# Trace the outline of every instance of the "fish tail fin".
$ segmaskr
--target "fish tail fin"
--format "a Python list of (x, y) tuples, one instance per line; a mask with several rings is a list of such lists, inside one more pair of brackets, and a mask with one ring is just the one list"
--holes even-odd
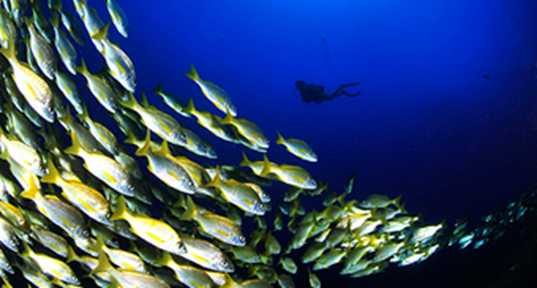
[(113, 269), (105, 253), (101, 250), (99, 254), (98, 261), (98, 265), (90, 272), (90, 276), (91, 275), (102, 272), (106, 272), (110, 270), (111, 269)]
[(337, 202), (343, 207), (345, 204), (345, 197), (348, 195), (345, 193), (343, 193), (337, 197)]
[(53, 159), (49, 159), (47, 162), (47, 168), (48, 174), (47, 174), (42, 177), (41, 176), (41, 181), (45, 183), (61, 183), (62, 179), (59, 173), (52, 160)]
[(95, 244), (92, 245), (91, 249), (94, 251), (104, 251), (103, 248), (105, 248), (105, 244), (102, 238), (102, 236), (98, 235), (97, 236), (97, 241), (96, 239)]
[(180, 194), (177, 201), (171, 205), (171, 208), (177, 208), (184, 207), (185, 205), (185, 201), (186, 201), (183, 195), (181, 194)]
[(74, 132), (75, 131), (71, 131), (72, 146), (71, 146), (66, 149), (65, 149), (64, 153), (72, 155), (79, 155), (81, 151), (82, 153), (83, 151), (83, 149), (80, 143), (78, 138)]
[(196, 112), (196, 107), (195, 109), (194, 103), (192, 98), (190, 98), (188, 104), (184, 109), (183, 107), (183, 112), (190, 114), (192, 114)]
[(234, 119), (234, 118), (231, 114), (227, 108), (226, 109), (226, 116), (223, 120), (222, 119), (220, 123), (223, 124), (232, 124)]
[[(8, 43), (7, 48), (2, 48), (0, 49), (0, 53), (4, 55), (5, 58), (10, 59), (14, 59), (16, 54), (15, 47), (15, 43), (16, 35), (10, 35), (8, 38)], [(10, 21), (12, 20), (8, 17), (3, 17), (4, 19), (4, 21)], [(11, 32), (15, 33), (17, 32), (12, 31)], [(10, 24), (13, 25), (13, 23)]]
[(186, 199), (186, 211), (181, 215), (180, 220), (187, 220), (194, 219), (197, 213), (198, 213), (197, 208), (195, 204), (190, 196), (187, 196)]
[(170, 256), (169, 252), (164, 251), (159, 259), (155, 260), (155, 262), (151, 264), (165, 266), (171, 261), (172, 261), (171, 254)]
[(60, 116), (57, 117), (58, 120), (70, 128), (66, 128), (68, 129), (72, 129), (69, 127), (72, 120), (72, 116), (70, 112), (70, 109), (66, 109), (64, 115)]
[[(52, 18), (50, 18), (50, 22), (52, 26), (52, 27), (57, 28), (59, 28), (59, 13), (52, 13), (54, 14)], [(57, 1), (60, 2), (62, 1)]]
[(216, 168), (216, 174), (215, 176), (210, 182), (205, 185), (207, 187), (217, 187), (221, 180), (220, 179), (220, 169), (218, 165)]
[(30, 28), (30, 27), (34, 25), (33, 22), (33, 21), (30, 17), (26, 16), (22, 16), (24, 17), (23, 21), (24, 19), (24, 22), (28, 28), (29, 30)]
[(400, 195), (396, 198), (394, 199), (393, 203), (396, 207), (400, 209), (401, 208), (400, 201), (402, 197), (402, 194)]
[(128, 213), (125, 202), (124, 197), (121, 195), (118, 200), (116, 207), (116, 210), (110, 218), (110, 221), (113, 221), (121, 219), (126, 219), (124, 218), (128, 217)]
[(68, 245), (68, 252), (67, 259), (64, 261), (67, 263), (69, 263), (73, 261), (78, 261), (80, 258), (76, 253), (72, 247)]
[(404, 203), (400, 205), (399, 209), (401, 214), (408, 214), (408, 213), (405, 208), (405, 203)]
[(163, 94), (161, 82), (159, 82), (157, 88), (153, 91), (151, 92), (154, 94), (160, 95)]
[(127, 129), (126, 134), (125, 132), (127, 138), (123, 141), (126, 143), (131, 144), (137, 146), (139, 146), (140, 141), (138, 140), (132, 131), (128, 130)]
[(28, 257), (32, 251), (30, 247), (25, 241), (21, 241), (22, 243), (22, 251), (20, 252), (20, 256), (24, 258)]
[[(92, 121), (92, 120), (89, 115), (87, 108), (87, 107), (84, 106), (81, 113), (77, 115), (80, 119), (87, 123), (88, 122)], [(65, 109), (68, 110), (70, 109)], [(69, 113), (68, 111), (67, 113)]]
[(270, 173), (271, 172), (270, 163), (265, 153), (264, 155), (264, 161), (263, 159), (264, 164), (263, 168), (260, 174), (260, 176), (264, 176)]
[(280, 131), (276, 131), (277, 133), (278, 139), (276, 141), (277, 144), (284, 144), (285, 139), (282, 136), (279, 132)]
[(55, 3), (51, 6), (51, 10), (55, 10), (57, 12), (61, 11), (62, 7), (62, 1), (56, 1), (56, 3)]
[(43, 197), (40, 190), (37, 185), (37, 181), (38, 181), (36, 176), (32, 174), (30, 177), (29, 182), (29, 187), (24, 191), (20, 194), (21, 197), (32, 200), (38, 201)]
[(196, 70), (193, 64), (191, 64), (191, 71), (187, 73), (186, 72), (186, 76), (190, 78), (191, 79), (196, 82), (200, 79), (199, 76), (199, 75)]
[(102, 41), (106, 39), (108, 39), (108, 31), (110, 24), (110, 22), (108, 22), (100, 31), (95, 34), (91, 36), (91, 38), (97, 41)]
[(388, 213), (384, 211), (382, 212), (378, 212), (378, 207), (373, 207), (371, 210), (371, 215), (374, 215), (374, 217), (381, 221), (382, 224), (384, 225), (388, 225), (388, 221), (386, 220), (387, 214)]
[(241, 167), (248, 167), (250, 166), (251, 162), (247, 157), (245, 153), (243, 152), (242, 154), (243, 158), (239, 165)]
[(128, 99), (124, 101), (121, 102), (122, 105), (132, 110), (136, 110), (140, 105), (137, 101), (131, 91)]
[(149, 130), (147, 130), (146, 136), (143, 146), (139, 147), (139, 148), (135, 153), (135, 155), (140, 156), (147, 156), (150, 150), (151, 135)]
[(142, 97), (142, 101), (140, 103), (141, 106), (146, 108), (149, 107), (149, 104), (146, 96), (145, 93), (141, 93)]
[(79, 74), (85, 75), (89, 74), (89, 72), (85, 63), (84, 59), (81, 60), (81, 65), (77, 67), (74, 68), (76, 72), (81, 73)]
[(237, 286), (237, 282), (235, 282), (231, 276), (227, 273), (225, 273), (225, 283), (219, 288), (230, 288), (235, 287)]

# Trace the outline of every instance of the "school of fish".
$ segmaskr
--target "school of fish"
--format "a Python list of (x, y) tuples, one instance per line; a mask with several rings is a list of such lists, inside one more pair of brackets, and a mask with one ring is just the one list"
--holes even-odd
[[(257, 124), (239, 117), (239, 110), (225, 90), (200, 76), (193, 64), (187, 74), (216, 109), (212, 112), (196, 110), (193, 99), (186, 101), (162, 89), (161, 82), (147, 95), (136, 88), (135, 66), (126, 52), (109, 38), (130, 34), (127, 17), (116, 0), (105, 0), (109, 15), (99, 15), (87, 0), (72, 0), (75, 10), (64, 9), (61, 0), (3, 0), (0, 12), (1, 78), (0, 181), (0, 273), (6, 287), (22, 287), (20, 280), (37, 287), (73, 286), (128, 287), (295, 287), (293, 275), (299, 270), (307, 271), (311, 287), (322, 287), (316, 272), (327, 268), (355, 278), (378, 273), (391, 265), (407, 266), (426, 260), (442, 246), (441, 234), (446, 224), (427, 225), (417, 216), (409, 215), (400, 201), (378, 193), (357, 201), (353, 193), (354, 179), (352, 174), (340, 193), (331, 191), (328, 184), (314, 178), (302, 167), (274, 162), (268, 159), (269, 140)], [(243, 161), (234, 165), (217, 164), (211, 167), (195, 162), (192, 155), (201, 156), (213, 164), (218, 155), (210, 143), (182, 125), (179, 119), (200, 125), (221, 140), (240, 144), (257, 153), (249, 158), (243, 151)], [(277, 143), (302, 160), (316, 163), (319, 157), (306, 142), (277, 134)], [(101, 71), (91, 72), (77, 53), (77, 45), (93, 45), (102, 56), (106, 65)], [(98, 112), (89, 110), (74, 80), (76, 73), (82, 76), (90, 93), (102, 107)], [(117, 135), (91, 116), (107, 111), (124, 135)], [(158, 102), (161, 98), (176, 114), (170, 115), (149, 104), (149, 100)], [(265, 190), (276, 181), (289, 186), (285, 192), (268, 194)], [(111, 19), (106, 24), (102, 17)]]

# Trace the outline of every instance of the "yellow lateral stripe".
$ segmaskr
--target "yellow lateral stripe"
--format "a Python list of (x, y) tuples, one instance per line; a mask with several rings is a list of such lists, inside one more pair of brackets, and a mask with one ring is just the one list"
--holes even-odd
[(116, 66), (119, 70), (121, 74), (125, 74), (125, 70), (119, 62), (117, 59), (115, 62)]
[(217, 234), (226, 238), (230, 238), (231, 234), (223, 230), (219, 229), (215, 229), (215, 231)]
[(154, 234), (149, 232), (145, 232), (145, 234), (155, 241), (160, 243), (164, 243), (165, 241), (161, 238)]
[(32, 86), (31, 86), (29, 82), (26, 82), (27, 88), (28, 88), (31, 95), (29, 96), (32, 96), (34, 100), (38, 100), (37, 94), (36, 93)]
[(190, 255), (196, 259), (197, 259), (202, 262), (205, 263), (209, 262), (207, 260), (207, 259), (197, 254), (191, 253), (189, 253)]
[(72, 224), (60, 214), (58, 214), (58, 215), (62, 221), (62, 222), (66, 224), (66, 225), (69, 229), (73, 230), (74, 226), (72, 225), (70, 225)]
[(163, 129), (166, 134), (172, 133), (170, 132), (172, 131), (171, 128), (166, 125), (165, 125), (161, 123), (159, 123), (159, 126)]
[(68, 95), (72, 95), (73, 94), (71, 90), (68, 85), (62, 85), (66, 91)]
[(115, 184), (119, 181), (118, 180), (106, 171), (102, 170), (101, 172), (103, 173), (101, 173), (107, 180), (107, 181), (111, 182)]
[(290, 175), (291, 178), (296, 181), (300, 183), (303, 183), (304, 181), (305, 180), (301, 177), (297, 175)]
[(81, 199), (77, 199), (80, 204), (89, 212), (92, 214), (96, 213), (97, 211), (94, 207)]

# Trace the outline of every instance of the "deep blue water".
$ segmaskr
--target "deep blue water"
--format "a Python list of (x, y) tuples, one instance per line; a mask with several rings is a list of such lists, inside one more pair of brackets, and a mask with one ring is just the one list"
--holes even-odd
[[(459, 215), (472, 210), (474, 219), (501, 208), (537, 183), (537, 16), (537, 3), (533, 1), (480, 0), (476, 1), (329, 1), (171, 1), (120, 1), (129, 18), (131, 35), (125, 40), (112, 28), (110, 37), (128, 53), (135, 64), (138, 79), (137, 98), (143, 92), (150, 93), (161, 80), (164, 89), (186, 99), (192, 96), (198, 109), (219, 113), (185, 74), (193, 63), (202, 78), (216, 83), (229, 93), (241, 117), (257, 123), (272, 141), (267, 156), (274, 162), (301, 165), (317, 179), (330, 180), (332, 189), (341, 192), (349, 173), (356, 173), (356, 184), (352, 197), (362, 199), (373, 193), (386, 194), (394, 197), (401, 194), (410, 214), (422, 213), (426, 223), (436, 223), (445, 218), (451, 222)], [(294, 86), (297, 79), (323, 85), (329, 93), (343, 83), (361, 81), (362, 85), (348, 90), (363, 92), (356, 98), (341, 97), (321, 104), (302, 103)], [(243, 150), (252, 159), (261, 160), (262, 154), (217, 139), (197, 125), (194, 119), (183, 119), (177, 114), (178, 119), (214, 146), (219, 156), (218, 161), (207, 161), (210, 165), (223, 164), (238, 165)], [(306, 140), (319, 155), (319, 163), (307, 163), (287, 153), (283, 147), (275, 144), (277, 130), (286, 136)], [(103, 60), (89, 44), (83, 52), (92, 73), (101, 68)], [(150, 96), (150, 103), (169, 113), (173, 113), (158, 96)], [(93, 1), (104, 21), (108, 21), (103, 3)], [(94, 111), (105, 111), (96, 103), (92, 103)], [(273, 195), (282, 194), (284, 190), (275, 190)], [(81, 89), (90, 98), (89, 91)]]
[[(537, 53), (537, 4), (532, 1), (421, 1), (402, 3), (395, 1), (320, 1), (162, 1), (157, 4), (130, 0), (121, 3), (129, 18), (131, 35), (125, 40), (112, 28), (110, 37), (129, 54), (135, 65), (138, 79), (137, 98), (141, 92), (150, 93), (161, 80), (165, 89), (187, 100), (193, 96), (197, 108), (223, 116), (202, 94), (196, 85), (184, 75), (193, 63), (202, 77), (222, 86), (230, 95), (241, 117), (257, 123), (271, 140), (268, 158), (276, 162), (300, 165), (309, 170), (316, 179), (330, 180), (332, 189), (340, 191), (350, 173), (356, 172), (355, 198), (363, 198), (372, 193), (402, 195), (410, 213), (422, 212), (427, 220), (453, 219), (461, 213), (471, 210), (480, 215), (500, 208), (537, 183), (536, 141), (537, 117), (536, 77)], [(361, 85), (348, 91), (362, 91), (356, 99), (343, 96), (330, 102), (306, 104), (302, 102), (294, 86), (297, 80), (323, 85), (329, 93), (344, 83), (360, 81)], [(197, 125), (196, 121), (176, 115), (179, 120), (212, 144), (219, 154), (219, 159), (209, 164), (237, 164), (241, 158), (242, 147), (220, 141)], [(275, 144), (277, 130), (286, 136), (306, 140), (319, 155), (319, 163), (311, 164), (288, 154), (282, 146)], [(82, 55), (90, 60), (90, 71), (94, 72), (102, 67), (103, 61), (90, 44)], [(173, 114), (158, 96), (150, 96), (150, 103)], [(108, 21), (104, 6), (94, 2), (104, 21)], [(261, 153), (246, 151), (250, 158), (261, 159)], [(95, 106), (95, 111), (104, 111), (101, 107)]]

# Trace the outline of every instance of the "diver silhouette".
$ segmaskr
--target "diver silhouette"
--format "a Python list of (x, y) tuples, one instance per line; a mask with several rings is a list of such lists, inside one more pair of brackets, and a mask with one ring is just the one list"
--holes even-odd
[(359, 82), (355, 82), (347, 84), (340, 85), (333, 93), (329, 94), (324, 91), (324, 87), (319, 85), (305, 83), (307, 82), (300, 80), (295, 82), (295, 86), (300, 92), (303, 102), (308, 103), (313, 102), (317, 103), (321, 103), (324, 101), (328, 101), (333, 99), (342, 95), (346, 95), (350, 97), (358, 96), (362, 93), (359, 92), (352, 94), (345, 91), (342, 89), (349, 87), (358, 85), (362, 84)]

